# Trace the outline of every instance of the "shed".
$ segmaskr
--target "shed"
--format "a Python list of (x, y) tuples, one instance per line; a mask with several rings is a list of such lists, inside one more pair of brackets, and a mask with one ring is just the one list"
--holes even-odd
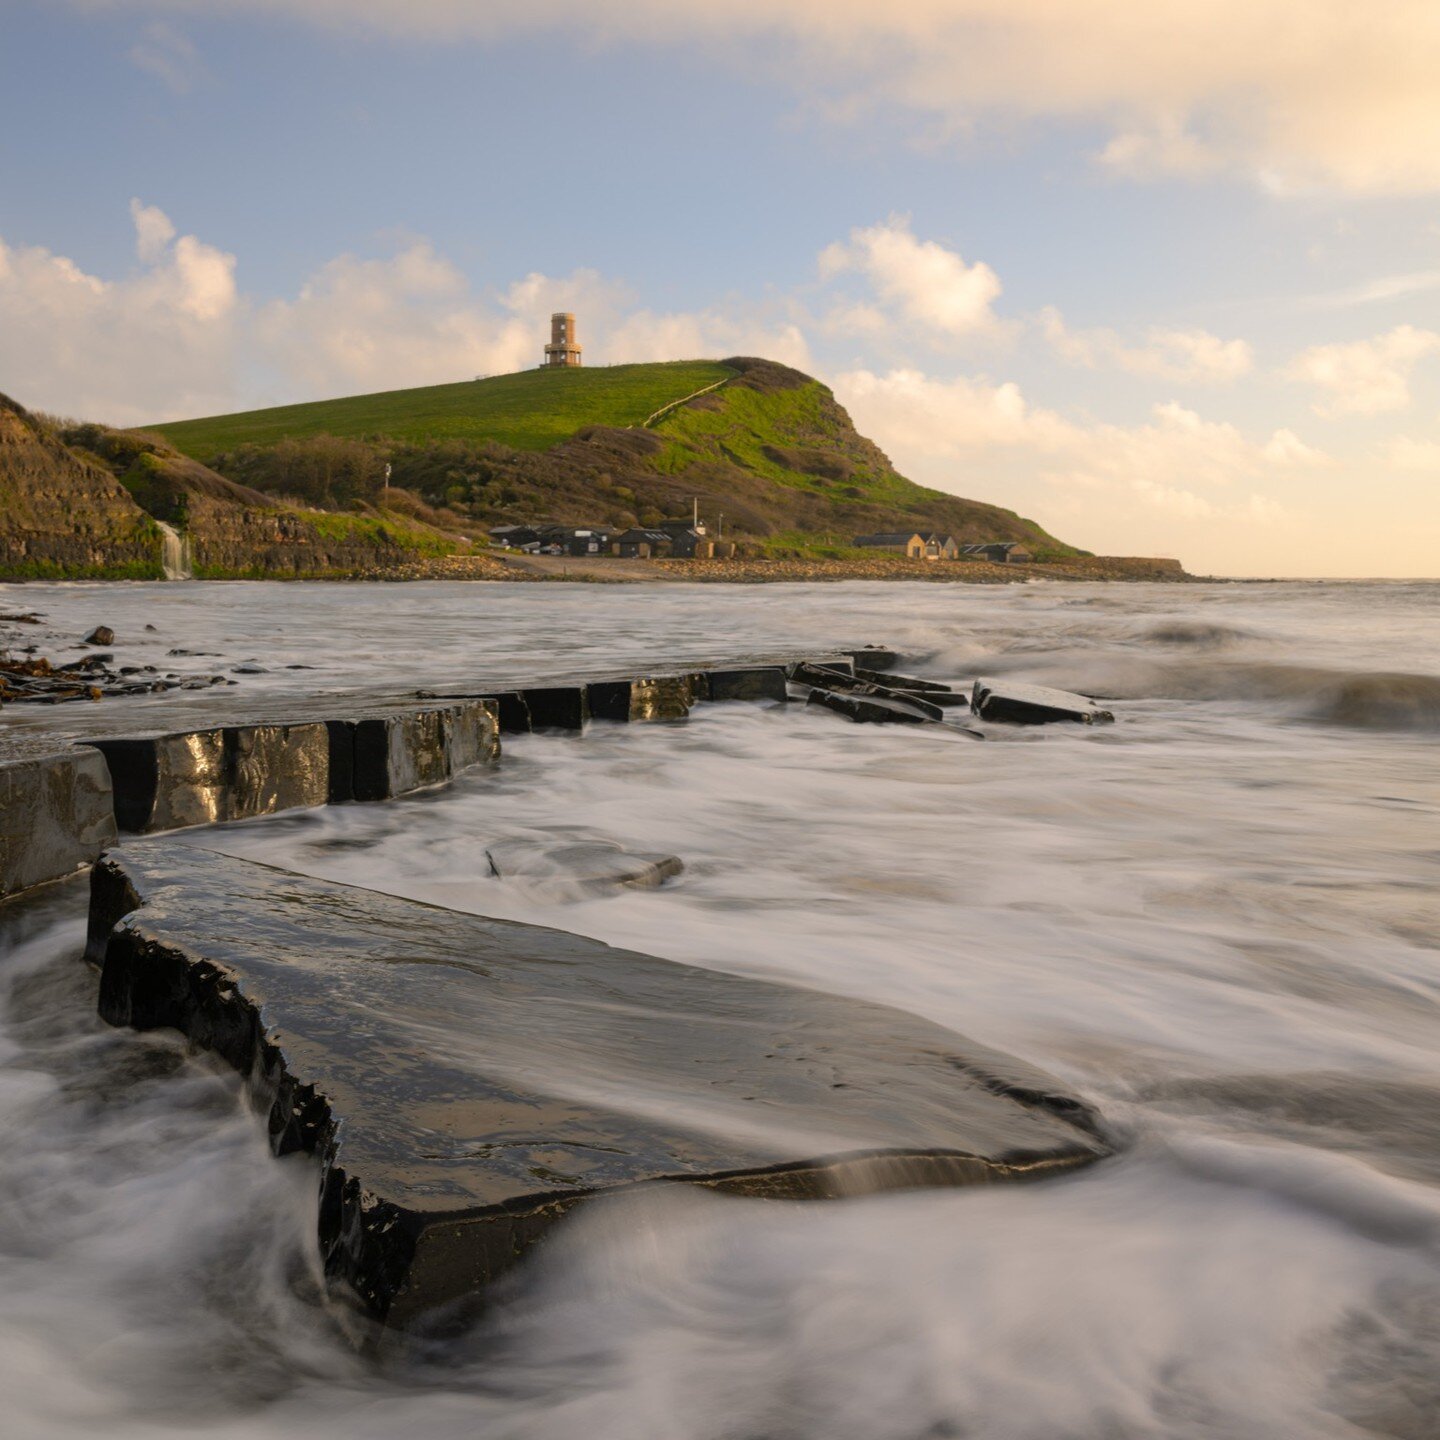
[(876, 534), (857, 536), (853, 542), (857, 547), (872, 548), (905, 555), (910, 558), (923, 558), (925, 554), (925, 538), (917, 533), (895, 532), (882, 532)]

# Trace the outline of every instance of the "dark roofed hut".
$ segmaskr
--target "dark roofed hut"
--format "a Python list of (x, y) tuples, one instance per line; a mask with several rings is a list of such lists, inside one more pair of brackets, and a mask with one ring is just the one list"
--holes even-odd
[(925, 538), (918, 533), (894, 532), (882, 532), (876, 534), (857, 536), (853, 542), (857, 547), (878, 549), (905, 555), (909, 558), (925, 558)]

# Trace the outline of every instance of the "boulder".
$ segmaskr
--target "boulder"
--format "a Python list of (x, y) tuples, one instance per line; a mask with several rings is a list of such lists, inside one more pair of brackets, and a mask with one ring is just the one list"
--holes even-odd
[(1017, 724), (1041, 724), (1057, 722), (1100, 723), (1113, 721), (1113, 714), (1099, 707), (1096, 702), (1076, 694), (1052, 688), (1002, 680), (977, 679), (971, 698), (971, 710), (983, 720)]
[(238, 1069), (263, 1112), (275, 1152), (307, 1151), (319, 1161), (318, 1241), (332, 1292), (373, 1338), (375, 1327), (440, 1329), (463, 1320), (479, 1294), (574, 1205), (656, 1181), (685, 1182), (748, 1196), (801, 1200), (915, 1187), (1042, 1179), (1106, 1155), (1093, 1112), (1049, 1077), (904, 1012), (851, 999), (690, 967), (562, 932), (440, 909), (162, 841), (108, 854), (93, 871), (89, 954), (103, 963), (99, 1011), (110, 1024), (176, 1028)]
[(867, 668), (874, 670), (887, 670), (901, 662), (902, 657), (892, 650), (880, 647), (863, 647), (851, 653), (850, 657), (856, 670)]
[(83, 643), (91, 645), (104, 646), (112, 646), (115, 642), (115, 634), (110, 627), (102, 625), (94, 628), (85, 638)]
[(498, 878), (521, 880), (553, 899), (577, 899), (612, 893), (629, 888), (656, 888), (683, 871), (683, 863), (677, 856), (629, 851), (616, 842), (585, 838), (509, 840), (490, 845), (485, 854), (492, 874)]
[(0, 763), (0, 898), (36, 885), (60, 878), (94, 862), (116, 836), (110, 775), (104, 757), (97, 751), (77, 748), (48, 754), (39, 754)]
[(253, 817), (281, 810), (324, 805), (329, 795), (329, 744), (324, 723), (239, 726), (152, 736), (85, 741), (103, 755), (113, 781), (116, 823), (123, 832), (150, 833)]

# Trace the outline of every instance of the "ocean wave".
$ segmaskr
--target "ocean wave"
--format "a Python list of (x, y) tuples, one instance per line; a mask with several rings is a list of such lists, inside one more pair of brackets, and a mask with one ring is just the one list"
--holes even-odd
[(1154, 644), (1210, 650), (1227, 648), (1265, 638), (1257, 632), (1241, 627), (1217, 623), (1179, 620), (1167, 620), (1147, 627), (1140, 634), (1141, 639)]

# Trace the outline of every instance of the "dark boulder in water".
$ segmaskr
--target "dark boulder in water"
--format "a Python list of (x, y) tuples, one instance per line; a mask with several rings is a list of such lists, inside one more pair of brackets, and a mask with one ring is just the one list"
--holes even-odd
[(1107, 1154), (1092, 1112), (1049, 1077), (899, 1010), (678, 964), (554, 930), (461, 914), (307, 877), (169, 842), (108, 854), (93, 871), (90, 956), (103, 962), (99, 1009), (106, 1020), (145, 1029), (174, 1026), (239, 1070), (266, 1116), (273, 1150), (310, 1152), (320, 1163), (319, 1245), (334, 1295), (360, 1317), (387, 1327), (442, 1327), (461, 1322), (479, 1294), (577, 1203), (652, 1181), (681, 1181), (747, 1196), (808, 1199), (917, 1187), (1041, 1179)]
[(1095, 702), (1079, 695), (1048, 687), (1011, 682), (980, 679), (975, 682), (971, 703), (973, 712), (987, 721), (1029, 725), (1062, 722), (1074, 722), (1088, 724), (1113, 721), (1114, 716)]
[(90, 645), (102, 646), (109, 646), (115, 643), (115, 633), (110, 627), (102, 625), (94, 628), (85, 638), (83, 643)]

